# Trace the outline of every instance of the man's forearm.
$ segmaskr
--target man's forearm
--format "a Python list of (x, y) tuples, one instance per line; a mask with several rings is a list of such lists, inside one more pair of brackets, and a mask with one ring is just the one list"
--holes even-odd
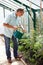
[(23, 32), (27, 32), (26, 31), (23, 26), (24, 25), (20, 25), (20, 27), (21, 27)]
[(4, 23), (3, 25), (6, 27), (10, 28), (14, 28), (14, 27), (8, 24)]
[(12, 28), (12, 29), (16, 30), (17, 27), (4, 23), (3, 25), (8, 28)]
[(21, 27), (24, 31), (24, 28), (21, 24)]

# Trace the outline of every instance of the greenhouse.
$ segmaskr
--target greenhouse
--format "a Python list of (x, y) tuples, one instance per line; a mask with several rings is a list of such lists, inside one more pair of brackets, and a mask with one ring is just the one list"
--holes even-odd
[[(9, 65), (8, 62), (11, 63), (11, 65), (19, 65), (21, 63), (21, 65), (43, 65), (43, 0), (0, 0), (0, 41), (1, 43), (0, 43), (0, 65)], [(16, 52), (18, 51), (17, 59), (15, 55), (17, 54)], [(19, 55), (21, 55), (22, 56), (22, 58), (19, 58)], [(11, 53), (10, 53), (10, 50), (9, 50), (11, 46)], [(11, 63), (12, 59), (13, 58), (13, 62)], [(12, 50), (13, 50), (13, 54), (12, 54)], [(12, 55), (12, 58), (10, 57)], [(15, 59), (16, 59), (16, 62), (15, 62)], [(20, 61), (17, 60), (19, 59)], [(15, 57), (15, 59), (13, 57)], [(9, 59), (10, 59), (10, 62)], [(14, 13), (14, 12), (16, 12)], [(13, 36), (11, 37), (11, 36)], [(15, 43), (17, 43), (15, 44)], [(5, 47), (5, 46), (7, 46)], [(16, 50), (16, 49), (18, 49)], [(4, 59), (5, 58), (5, 60)], [(20, 61), (22, 61), (20, 62)], [(13, 43), (14, 43), (14, 44)], [(3, 48), (4, 48), (4, 49)], [(3, 49), (3, 50), (2, 49)], [(2, 51), (1, 50), (2, 50)], [(4, 50), (4, 51), (3, 51)], [(2, 52), (2, 53), (1, 53)], [(15, 53), (14, 52), (15, 52)], [(14, 55), (14, 56), (13, 56)], [(6, 57), (7, 57), (7, 58)], [(22, 60), (21, 60), (22, 59)], [(7, 62), (8, 61), (8, 62)], [(17, 62), (18, 61), (18, 62)], [(14, 63), (14, 64), (13, 64)], [(18, 64), (17, 64), (18, 63)], [(23, 64), (22, 64), (23, 63)]]

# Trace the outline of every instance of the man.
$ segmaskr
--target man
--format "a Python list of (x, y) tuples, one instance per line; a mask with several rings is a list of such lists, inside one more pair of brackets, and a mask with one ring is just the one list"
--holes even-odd
[[(17, 52), (18, 48), (17, 39), (13, 36), (13, 32), (18, 29), (18, 26), (16, 25), (20, 24), (18, 22), (18, 17), (20, 17), (24, 14), (24, 10), (20, 8), (19, 9), (18, 8), (16, 12), (14, 12), (8, 16), (3, 24), (4, 26), (4, 33), (5, 45), (7, 58), (9, 63), (13, 62), (11, 61), (11, 57), (10, 46), (10, 39), (12, 39), (13, 43), (13, 49), (14, 57), (17, 58), (21, 58), (21, 56), (19, 56)], [(22, 28), (24, 32), (24, 28), (22, 26)]]

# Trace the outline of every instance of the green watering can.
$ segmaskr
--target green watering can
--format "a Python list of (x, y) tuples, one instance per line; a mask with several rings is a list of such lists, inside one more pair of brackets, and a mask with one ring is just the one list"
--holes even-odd
[(24, 33), (21, 32), (17, 30), (13, 33), (14, 37), (15, 37), (19, 39), (21, 39)]

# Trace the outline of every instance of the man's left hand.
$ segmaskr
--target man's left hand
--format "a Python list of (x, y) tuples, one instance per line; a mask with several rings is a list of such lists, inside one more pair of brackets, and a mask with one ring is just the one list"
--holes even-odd
[(26, 30), (23, 30), (24, 33), (26, 33)]

